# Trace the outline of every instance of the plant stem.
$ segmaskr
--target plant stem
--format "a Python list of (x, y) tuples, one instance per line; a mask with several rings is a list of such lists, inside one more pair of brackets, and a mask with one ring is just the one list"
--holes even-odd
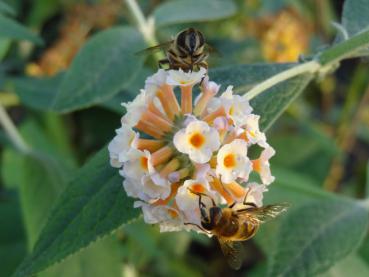
[(30, 148), (23, 139), (6, 111), (2, 105), (0, 103), (0, 124), (3, 126), (4, 130), (17, 150), (25, 154), (30, 152), (31, 150)]
[(313, 60), (314, 61), (307, 62), (296, 66), (286, 70), (273, 76), (254, 87), (243, 96), (250, 100), (257, 96), (266, 90), (281, 82), (299, 75), (305, 73), (314, 73), (318, 72), (321, 68), (321, 66), (318, 62)]
[[(125, 0), (130, 11), (134, 19), (137, 26), (137, 27), (143, 36), (145, 41), (148, 45), (150, 47), (154, 46), (159, 44), (155, 36), (155, 31), (154, 22), (151, 18), (147, 20), (143, 14), (143, 13), (136, 1), (137, 0)], [(157, 61), (158, 60), (165, 58), (164, 57), (163, 53), (159, 52), (155, 53), (154, 54), (154, 55)]]

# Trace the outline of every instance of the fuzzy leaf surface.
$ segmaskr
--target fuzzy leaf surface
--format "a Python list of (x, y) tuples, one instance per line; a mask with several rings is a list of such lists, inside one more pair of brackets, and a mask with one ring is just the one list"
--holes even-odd
[(357, 249), (366, 233), (368, 225), (368, 212), (360, 203), (350, 200), (334, 200), (330, 201), (324, 200), (322, 201), (314, 201), (298, 207), (288, 212), (281, 224), (275, 250), (272, 256), (269, 271), (269, 276), (315, 276), (326, 271), (336, 263), (350, 254)]
[(110, 98), (128, 85), (136, 76), (139, 73), (143, 63), (143, 57), (138, 57), (135, 52), (145, 47), (143, 40), (139, 33), (131, 27), (116, 27), (99, 33), (90, 39), (84, 47), (80, 51), (75, 58), (60, 84), (57, 94), (52, 104), (52, 108), (60, 112), (68, 112), (79, 109), (89, 107), (95, 104), (101, 103)]

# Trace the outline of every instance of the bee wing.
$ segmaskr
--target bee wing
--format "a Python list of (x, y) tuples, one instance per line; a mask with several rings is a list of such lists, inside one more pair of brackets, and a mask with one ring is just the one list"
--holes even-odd
[(225, 257), (227, 262), (232, 269), (238, 270), (241, 266), (243, 261), (244, 255), (244, 251), (242, 243), (239, 241), (233, 241), (225, 240), (221, 238), (218, 238), (219, 243), (222, 251)]
[(262, 223), (267, 221), (276, 217), (281, 213), (287, 210), (287, 209), (290, 205), (287, 203), (279, 203), (281, 204), (268, 205), (261, 207), (242, 209), (244, 210), (237, 211), (238, 216), (242, 217), (246, 217), (248, 219), (255, 219)]
[(223, 56), (222, 55), (219, 50), (207, 43), (205, 45), (205, 50), (210, 53), (213, 54), (215, 54), (219, 56)]
[(142, 50), (135, 53), (135, 55), (141, 55), (147, 53), (151, 53), (164, 49), (168, 48), (173, 42), (173, 40), (172, 40), (165, 42), (152, 47), (147, 48)]

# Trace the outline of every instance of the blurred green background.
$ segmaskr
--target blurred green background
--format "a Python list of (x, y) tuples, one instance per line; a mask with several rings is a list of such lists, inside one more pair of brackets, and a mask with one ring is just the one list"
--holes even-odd
[[(120, 96), (130, 100), (144, 85), (145, 78), (157, 69), (154, 57), (148, 57), (139, 76), (117, 96), (97, 106), (64, 115), (38, 110), (38, 104), (44, 97), (27, 99), (27, 91), (53, 90), (58, 79), (68, 67), (79, 49), (96, 33), (119, 24), (132, 25), (132, 17), (124, 2), (119, 0), (83, 1), (61, 0), (6, 0), (14, 12), (11, 16), (28, 28), (39, 34), (44, 41), (44, 45), (36, 45), (29, 42), (0, 38), (0, 101), (6, 108), (28, 143), (43, 152), (53, 156), (63, 169), (62, 178), (48, 178), (44, 173), (54, 161), (41, 157), (42, 163), (35, 164), (22, 158), (10, 145), (4, 133), (0, 132), (1, 151), (0, 216), (0, 276), (9, 276), (26, 255), (34, 243), (53, 203), (63, 189), (63, 178), (67, 179), (94, 152), (110, 141), (124, 111), (120, 104)], [(369, 152), (369, 85), (368, 60), (363, 58), (344, 61), (334, 74), (312, 83), (268, 131), (268, 141), (278, 152), (271, 162), (273, 172), (277, 178), (267, 195), (267, 204), (284, 198), (284, 193), (299, 200), (299, 194), (285, 188), (296, 186), (318, 187), (351, 197), (360, 199), (366, 196)], [(273, 222), (264, 226), (255, 239), (244, 243), (247, 255), (241, 270), (236, 272), (229, 269), (215, 240), (192, 233), (180, 233), (160, 234), (157, 227), (146, 225), (139, 219), (38, 275), (45, 276), (265, 276), (268, 258), (273, 250), (273, 233), (279, 222)], [(163, 26), (157, 29), (158, 40), (162, 42), (190, 25), (202, 31), (210, 44), (218, 50), (219, 54), (212, 54), (209, 61), (210, 68), (236, 64), (269, 62), (286, 63), (305, 59), (332, 41), (340, 39), (331, 23), (339, 21), (344, 1), (334, 0), (234, 0), (236, 9), (223, 19)], [(334, 266), (325, 276), (365, 276), (369, 271), (369, 240), (367, 237), (359, 251)], [(166, 1), (149, 0), (138, 1), (145, 14), (150, 14)], [(39, 182), (38, 191), (27, 186), (27, 182)], [(38, 85), (34, 78), (31, 83), (26, 77), (47, 79)], [(132, 49), (133, 54), (142, 49)], [(53, 172), (48, 176), (60, 176)]]

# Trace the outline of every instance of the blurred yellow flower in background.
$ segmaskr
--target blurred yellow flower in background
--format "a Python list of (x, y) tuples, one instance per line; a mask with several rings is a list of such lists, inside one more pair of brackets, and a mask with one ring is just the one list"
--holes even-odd
[(269, 28), (263, 33), (261, 38), (262, 42), (262, 54), (267, 61), (278, 62), (293, 62), (298, 60), (299, 55), (307, 52), (309, 47), (309, 39), (311, 30), (309, 26), (298, 13), (290, 9), (281, 11), (278, 15), (271, 20)]

